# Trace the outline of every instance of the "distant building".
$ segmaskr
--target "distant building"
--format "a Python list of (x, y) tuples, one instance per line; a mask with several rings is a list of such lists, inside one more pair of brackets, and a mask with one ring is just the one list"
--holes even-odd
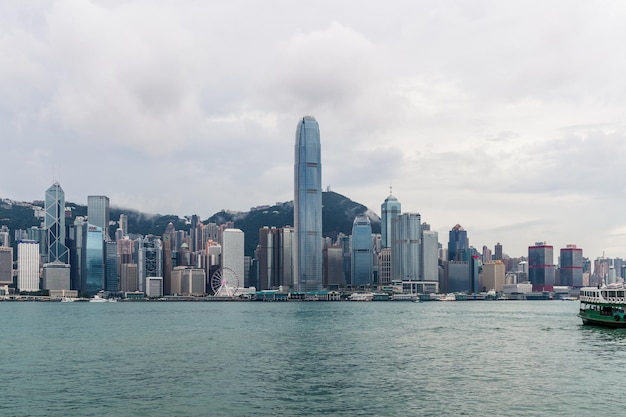
[(70, 290), (70, 265), (60, 262), (45, 263), (43, 267), (42, 284), (42, 289), (54, 291), (57, 290)]
[(461, 225), (457, 224), (449, 231), (448, 254), (448, 260), (453, 261), (469, 261), (468, 251), (469, 249), (469, 241), (467, 237), (467, 232)]
[(119, 291), (119, 276), (118, 253), (118, 243), (115, 241), (107, 241), (104, 243), (105, 253), (105, 291), (115, 292)]
[(244, 284), (245, 273), (244, 258), (244, 233), (239, 229), (225, 229), (222, 234), (222, 238), (223, 242), (222, 247), (222, 255), (221, 259), (222, 263), (222, 268), (228, 268), (234, 272), (238, 280), (238, 286), (243, 288)]
[(495, 246), (494, 251), (494, 260), (502, 260), (503, 258), (503, 248), (499, 241)]
[(502, 292), (504, 287), (506, 274), (504, 262), (503, 264), (501, 261), (490, 261), (482, 264), (482, 281), (481, 283), (482, 289), (484, 291), (496, 290), (494, 291), (498, 292)]
[(18, 242), (17, 249), (17, 259), (18, 267), (17, 286), (20, 291), (26, 291), (31, 292), (40, 290), (40, 261), (39, 242), (31, 240), (23, 240)]
[(13, 248), (11, 247), (0, 246), (0, 286), (9, 285), (9, 286), (13, 285)]
[(87, 227), (84, 263), (85, 276), (84, 274), (84, 285), (82, 290), (85, 295), (92, 296), (105, 289), (104, 251), (103, 231), (101, 227), (90, 224)]
[(137, 264), (133, 263), (124, 263), (120, 265), (120, 291), (125, 292), (138, 292), (138, 268)]
[(323, 282), (324, 288), (337, 289), (344, 285), (343, 276), (344, 278), (343, 269), (343, 248), (339, 245), (332, 245), (324, 248), (323, 251), (323, 263), (324, 267)]
[(391, 248), (383, 248), (378, 255), (378, 256), (379, 285), (390, 285), (392, 281), (392, 269), (391, 265), (392, 261)]
[(147, 276), (145, 284), (146, 286), (145, 293), (147, 297), (163, 297), (163, 278), (159, 277)]
[(294, 177), (294, 255), (294, 286), (296, 291), (322, 291), (323, 276), (322, 266), (322, 220), (321, 155), (320, 132), (319, 125), (313, 117), (305, 116), (299, 121), (296, 133)]
[(420, 224), (421, 216), (417, 213), (403, 213), (395, 218), (392, 223), (392, 244), (391, 248), (392, 260), (392, 279), (402, 281), (416, 281), (420, 280), (421, 261), (420, 256), (420, 241), (421, 231)]
[(370, 286), (373, 284), (373, 260), (372, 237), (372, 232), (371, 223), (368, 217), (364, 215), (360, 215), (355, 218), (353, 223), (352, 234), (351, 284), (353, 287)]
[(566, 248), (562, 248), (560, 251), (560, 284), (565, 286), (574, 287), (583, 287), (583, 252), (581, 248), (577, 248), (576, 245), (566, 245)]
[(163, 257), (162, 242), (160, 238), (152, 235), (149, 235), (137, 241), (137, 247), (138, 285), (138, 291), (147, 292), (147, 278), (154, 277), (161, 277), (161, 285), (162, 287), (163, 268)]
[(381, 206), (381, 248), (391, 248), (392, 244), (392, 226), (393, 220), (401, 214), (401, 203), (390, 193)]
[(99, 227), (102, 230), (103, 240), (109, 240), (109, 235), (108, 231), (110, 219), (109, 197), (103, 196), (88, 196), (88, 220), (89, 224)]
[(439, 281), (439, 268), (438, 255), (439, 251), (438, 232), (428, 231), (422, 231), (422, 236), (421, 245), (422, 251), (421, 255), (422, 263), (422, 271), (421, 276), (424, 281)]
[(537, 242), (535, 245), (528, 248), (528, 275), (530, 283), (533, 285), (533, 291), (552, 291), (553, 287), (555, 284), (555, 267), (553, 261), (553, 247), (543, 242)]
[(44, 226), (46, 233), (47, 251), (44, 257), (47, 262), (56, 262), (69, 263), (69, 252), (65, 240), (66, 236), (65, 223), (65, 195), (59, 183), (55, 182), (51, 187), (46, 190), (45, 197), (45, 213)]

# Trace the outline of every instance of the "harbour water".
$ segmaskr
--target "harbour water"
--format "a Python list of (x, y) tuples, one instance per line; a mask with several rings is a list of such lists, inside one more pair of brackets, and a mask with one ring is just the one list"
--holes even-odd
[(157, 302), (78, 303), (0, 302), (2, 324), (0, 382), (3, 394), (0, 410), (2, 416), (119, 416), (280, 416), (313, 415), (352, 416), (460, 415), (531, 416), (622, 416), (623, 375), (626, 368), (626, 331), (584, 327), (576, 316), (579, 303), (562, 301), (443, 302), (357, 302)]

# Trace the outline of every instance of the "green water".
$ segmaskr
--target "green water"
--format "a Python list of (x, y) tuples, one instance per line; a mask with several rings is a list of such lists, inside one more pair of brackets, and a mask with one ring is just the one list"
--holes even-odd
[(621, 400), (625, 392), (623, 375), (626, 368), (626, 331), (583, 327), (576, 315), (579, 303), (556, 301), (448, 302), (444, 303), (370, 302), (211, 303), (207, 302), (115, 303), (0, 303), (2, 325), (0, 371), (0, 416), (119, 416), (293, 416), (297, 415), (368, 416), (444, 415), (553, 416), (596, 416), (623, 415)]

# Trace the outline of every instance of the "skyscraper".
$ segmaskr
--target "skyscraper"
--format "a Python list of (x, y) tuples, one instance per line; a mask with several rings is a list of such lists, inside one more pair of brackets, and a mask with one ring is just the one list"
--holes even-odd
[(568, 286), (579, 287), (583, 287), (583, 252), (581, 248), (577, 248), (576, 245), (568, 245), (560, 250), (560, 284)]
[(391, 226), (394, 219), (401, 214), (401, 203), (390, 193), (381, 206), (381, 238), (382, 240), (381, 244), (382, 248), (391, 248)]
[(352, 273), (351, 285), (354, 287), (373, 285), (373, 261), (372, 232), (371, 223), (368, 217), (364, 215), (358, 215), (353, 222), (352, 235), (352, 265), (351, 269)]
[(543, 242), (537, 242), (535, 245), (528, 248), (528, 274), (530, 283), (533, 284), (533, 291), (552, 291), (555, 281), (555, 269), (553, 261), (553, 247)]
[(223, 242), (222, 247), (222, 267), (232, 270), (235, 274), (238, 280), (238, 287), (244, 287), (245, 272), (244, 257), (244, 247), (245, 239), (243, 231), (239, 229), (225, 229), (222, 234), (222, 238)]
[(18, 242), (17, 249), (18, 271), (17, 286), (20, 291), (39, 291), (40, 287), (39, 282), (40, 265), (39, 242), (31, 240), (23, 240)]
[(105, 196), (88, 196), (88, 220), (89, 224), (96, 226), (102, 229), (103, 237), (105, 240), (109, 240), (109, 236), (108, 232), (110, 217), (109, 198)]
[(102, 228), (88, 223), (85, 239), (85, 255), (83, 259), (85, 272), (83, 278), (84, 284), (81, 289), (87, 295), (95, 295), (100, 291), (105, 289), (104, 248), (103, 233)]
[(469, 248), (469, 241), (467, 237), (467, 233), (461, 225), (457, 224), (451, 229), (449, 233), (448, 254), (448, 260), (453, 261), (469, 261), (469, 255), (467, 252)]
[(391, 248), (392, 260), (392, 279), (404, 281), (416, 281), (420, 280), (421, 261), (420, 256), (421, 217), (419, 213), (403, 213), (395, 218), (392, 223), (392, 244)]
[(321, 177), (321, 149), (319, 125), (313, 117), (305, 116), (299, 122), (296, 133), (294, 176), (294, 264), (294, 286), (297, 291), (318, 291), (322, 289), (323, 278), (322, 239), (322, 200)]
[(45, 215), (44, 226), (46, 233), (47, 245), (46, 262), (57, 262), (68, 263), (69, 257), (69, 252), (65, 242), (65, 201), (64, 192), (57, 181), (45, 192)]

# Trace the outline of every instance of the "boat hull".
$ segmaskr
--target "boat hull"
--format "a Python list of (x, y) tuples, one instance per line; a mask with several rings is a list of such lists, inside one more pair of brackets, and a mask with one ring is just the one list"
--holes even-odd
[(595, 314), (590, 314), (587, 312), (581, 312), (577, 315), (582, 319), (583, 325), (588, 325), (605, 327), (610, 328), (626, 328), (626, 322), (623, 317), (617, 316), (617, 320), (614, 316), (602, 316)]

